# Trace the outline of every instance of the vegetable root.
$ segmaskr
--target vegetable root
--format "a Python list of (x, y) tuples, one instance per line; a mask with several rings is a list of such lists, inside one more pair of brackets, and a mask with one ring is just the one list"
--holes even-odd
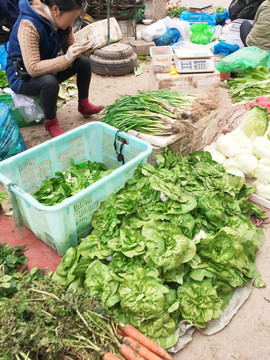
[(119, 327), (117, 327), (117, 334), (121, 336), (124, 336), (124, 331)]
[(105, 353), (102, 359), (105, 360), (119, 360), (121, 359), (117, 356), (111, 353), (107, 352), (108, 353)]
[(134, 350), (134, 351), (147, 360), (162, 360), (162, 358), (155, 354), (137, 341), (130, 337), (127, 336), (123, 338), (122, 343), (127, 345)]
[(130, 324), (126, 324), (124, 328), (124, 334), (134, 339), (151, 351), (163, 358), (167, 360), (172, 360), (172, 358), (168, 353), (168, 352), (155, 342), (147, 337), (134, 327)]
[(120, 354), (127, 360), (145, 360), (145, 359), (132, 349), (132, 348), (125, 344), (122, 344), (119, 350)]

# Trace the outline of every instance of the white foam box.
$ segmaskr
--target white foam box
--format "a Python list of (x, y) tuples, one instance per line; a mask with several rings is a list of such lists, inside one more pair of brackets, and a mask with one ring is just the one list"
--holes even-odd
[[(88, 25), (75, 33), (75, 38), (77, 42), (83, 42), (89, 40), (97, 43), (95, 48), (100, 48), (107, 45), (108, 41), (108, 25), (107, 18), (103, 20), (97, 21)], [(123, 39), (123, 35), (121, 31), (120, 27), (116, 19), (112, 17), (110, 20), (110, 42), (115, 42), (119, 41)]]

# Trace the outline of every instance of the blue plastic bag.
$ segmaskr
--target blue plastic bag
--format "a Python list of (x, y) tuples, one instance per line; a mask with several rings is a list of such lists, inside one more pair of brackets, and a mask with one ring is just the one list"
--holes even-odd
[(214, 46), (213, 54), (219, 54), (223, 56), (227, 56), (232, 53), (238, 50), (239, 50), (239, 45), (235, 44), (229, 44), (224, 41), (220, 41), (219, 43)]
[(223, 25), (221, 26), (225, 25), (226, 20), (230, 19), (229, 18), (229, 14), (228, 10), (224, 10), (222, 13), (216, 13), (214, 14), (216, 21), (216, 25)]
[[(0, 65), (1, 69), (0, 70), (4, 71), (6, 66), (7, 60), (7, 53), (5, 48), (5, 44), (1, 44), (3, 45), (0, 45)], [(8, 47), (9, 43), (6, 44), (8, 50)]]
[(180, 20), (188, 21), (190, 24), (190, 25), (204, 22), (211, 26), (215, 26), (216, 24), (216, 19), (215, 14), (210, 15), (208, 14), (202, 13), (198, 13), (186, 11), (183, 11), (180, 16)]
[(158, 38), (154, 40), (156, 46), (173, 45), (175, 43), (182, 40), (179, 30), (175, 28), (167, 28), (167, 31), (162, 35)]
[(26, 150), (26, 147), (18, 125), (10, 109), (7, 105), (0, 101), (0, 161), (1, 161)]

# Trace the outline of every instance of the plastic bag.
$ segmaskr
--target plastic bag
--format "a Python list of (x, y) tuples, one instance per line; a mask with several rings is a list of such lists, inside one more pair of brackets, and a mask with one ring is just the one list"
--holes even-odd
[(270, 52), (266, 51), (267, 50), (262, 50), (255, 46), (247, 47), (242, 48), (235, 52), (229, 55), (223, 59), (216, 65), (216, 69), (222, 73), (227, 73), (233, 71), (243, 71), (249, 67), (254, 68), (258, 66), (264, 66), (268, 68), (270, 67)]
[(182, 51), (202, 53), (205, 53), (206, 49), (207, 51), (207, 46), (198, 44), (196, 44), (189, 42), (182, 41), (177, 43), (175, 43), (173, 48), (177, 49), (181, 49)]
[(181, 37), (178, 29), (172, 29), (168, 28), (166, 32), (160, 37), (159, 38), (154, 40), (156, 46), (171, 45), (172, 45), (181, 40)]
[(26, 150), (26, 147), (23, 139), (18, 125), (10, 109), (7, 105), (0, 101), (0, 161), (1, 161)]
[(223, 26), (225, 24), (226, 20), (230, 19), (228, 10), (225, 10), (221, 13), (216, 13), (214, 14), (216, 21), (216, 25), (221, 25)]
[[(0, 70), (4, 71), (6, 66), (7, 60), (7, 53), (5, 48), (5, 44), (1, 44), (3, 45), (0, 45)], [(9, 42), (8, 44), (7, 42), (7, 50), (8, 48)]]
[(177, 19), (173, 19), (168, 16), (163, 19), (162, 19), (167, 28), (175, 28), (179, 30), (180, 34), (184, 41), (189, 41), (190, 39), (190, 27), (189, 22), (185, 21), (180, 21)]
[(232, 53), (238, 50), (239, 50), (239, 45), (235, 44), (229, 44), (223, 41), (220, 42), (214, 46), (213, 54), (219, 54), (223, 56), (227, 56)]
[(208, 25), (215, 26), (216, 24), (216, 19), (214, 14), (212, 15), (211, 15), (204, 13), (200, 13), (190, 12), (186, 10), (182, 12), (180, 16), (180, 20), (188, 21), (192, 26), (192, 24), (201, 23), (207, 23)]
[(26, 122), (30, 122), (34, 121), (38, 122), (42, 120), (44, 118), (44, 114), (43, 110), (39, 104), (39, 103), (38, 99), (20, 94), (17, 94), (13, 92), (11, 92), (12, 99), (14, 103), (14, 108), (18, 109)]
[(199, 44), (205, 45), (210, 43), (213, 36), (215, 32), (215, 28), (216, 27), (207, 25), (207, 23), (202, 23), (198, 24), (195, 24), (190, 26), (191, 34), (190, 41), (194, 43)]
[(164, 34), (167, 30), (167, 28), (163, 20), (159, 20), (153, 24), (150, 25), (143, 29), (141, 32), (142, 39), (143, 39), (148, 42), (158, 38)]

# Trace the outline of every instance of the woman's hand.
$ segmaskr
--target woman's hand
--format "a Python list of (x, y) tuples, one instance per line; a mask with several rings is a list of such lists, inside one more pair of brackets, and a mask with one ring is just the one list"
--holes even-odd
[(84, 52), (91, 47), (91, 45), (89, 41), (86, 42), (82, 44), (75, 43), (70, 46), (67, 51), (65, 55), (70, 64), (74, 62), (74, 61), (80, 54)]

